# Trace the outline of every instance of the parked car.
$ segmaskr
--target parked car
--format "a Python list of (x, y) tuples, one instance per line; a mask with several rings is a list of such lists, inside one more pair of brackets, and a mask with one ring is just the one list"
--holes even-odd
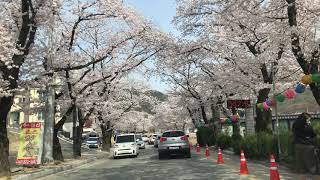
[(89, 137), (86, 141), (86, 145), (90, 148), (98, 148), (100, 145), (100, 141), (99, 137)]
[(182, 154), (189, 158), (191, 157), (190, 149), (189, 144), (188, 135), (184, 135), (186, 134), (182, 131), (176, 130), (172, 130), (174, 131), (168, 131), (164, 132), (160, 138), (160, 140), (158, 146), (159, 159), (163, 159), (166, 156), (172, 154)]
[(152, 134), (149, 139), (148, 142), (149, 146), (151, 144), (155, 144), (154, 143), (157, 138), (158, 134)]
[(145, 144), (143, 140), (142, 139), (142, 135), (140, 134), (136, 134), (136, 141), (139, 148), (140, 149), (145, 149)]
[(161, 136), (161, 134), (158, 134), (154, 142), (154, 147), (157, 148), (158, 148), (158, 146)]
[(149, 138), (148, 139), (147, 135), (142, 135), (142, 139), (144, 142), (148, 142)]
[(114, 149), (113, 156), (115, 160), (117, 157), (126, 156), (130, 156), (137, 157), (139, 153), (139, 148), (137, 144), (135, 134), (121, 134), (116, 136), (116, 140), (114, 145)]

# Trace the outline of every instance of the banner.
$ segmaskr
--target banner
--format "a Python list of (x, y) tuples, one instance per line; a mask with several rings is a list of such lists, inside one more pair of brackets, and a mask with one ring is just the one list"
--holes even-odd
[(33, 122), (29, 123), (22, 123), (20, 129), (19, 147), (18, 154), (16, 162), (16, 164), (21, 165), (33, 165), (40, 164), (41, 162), (42, 148), (41, 149), (42, 143), (42, 126), (41, 122)]

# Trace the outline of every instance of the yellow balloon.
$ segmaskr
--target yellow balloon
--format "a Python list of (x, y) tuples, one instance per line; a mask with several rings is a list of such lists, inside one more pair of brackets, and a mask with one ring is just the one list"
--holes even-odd
[(312, 80), (311, 75), (304, 75), (301, 80), (302, 83), (306, 85), (308, 85), (312, 83)]

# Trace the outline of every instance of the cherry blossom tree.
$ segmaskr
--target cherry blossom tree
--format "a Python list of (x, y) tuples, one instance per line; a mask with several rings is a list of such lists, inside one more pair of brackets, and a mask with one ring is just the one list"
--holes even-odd
[(10, 167), (8, 159), (9, 147), (9, 143), (7, 135), (7, 116), (13, 103), (14, 95), (15, 90), (18, 88), (18, 82), (20, 78), (20, 69), (33, 46), (38, 28), (45, 25), (48, 21), (48, 19), (58, 4), (54, 1), (32, 0), (15, 0), (11, 1), (6, 1), (0, 2), (0, 13), (1, 17), (0, 24), (0, 40), (1, 44), (0, 53), (0, 103), (1, 108), (0, 113), (0, 175), (8, 175), (10, 172)]
[[(289, 50), (289, 46), (284, 42), (287, 32), (283, 30), (281, 22), (284, 18), (278, 13), (271, 13), (270, 9), (274, 5), (261, 1), (239, 1), (235, 2), (227, 1), (214, 1), (216, 0), (207, 1), (203, 0), (197, 1), (182, 0), (178, 1), (177, 14), (175, 22), (179, 29), (187, 36), (195, 37), (202, 47), (212, 53), (214, 61), (221, 61), (237, 74), (234, 76), (229, 76), (240, 83), (244, 82), (248, 87), (254, 87), (257, 91), (257, 103), (263, 102), (268, 96), (271, 89), (270, 86), (273, 83), (275, 74), (277, 80), (282, 79), (284, 75), (289, 76), (299, 70), (297, 64), (292, 59), (292, 55)], [(257, 110), (256, 127), (256, 131), (265, 131), (271, 119), (271, 112)]]

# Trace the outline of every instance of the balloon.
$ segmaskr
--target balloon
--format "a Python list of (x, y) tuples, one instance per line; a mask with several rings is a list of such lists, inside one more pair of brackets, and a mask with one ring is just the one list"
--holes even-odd
[(285, 96), (281, 94), (280, 94), (276, 96), (276, 100), (279, 102), (284, 102), (285, 98)]
[(308, 85), (312, 83), (312, 80), (311, 75), (304, 75), (301, 80), (302, 83), (306, 85)]
[(265, 101), (268, 106), (274, 106), (276, 102), (274, 99), (268, 99)]
[(311, 80), (316, 83), (320, 83), (320, 73), (316, 73), (318, 74), (312, 74), (311, 76)]
[(295, 89), (295, 92), (298, 93), (303, 93), (305, 90), (305, 86), (302, 84), (298, 84)]
[(288, 100), (289, 98), (289, 100), (294, 98), (296, 95), (295, 91), (291, 89), (287, 89), (289, 90), (285, 91), (284, 95)]
[(258, 103), (257, 105), (257, 109), (258, 108), (262, 110), (263, 108), (263, 104), (262, 103)]
[(268, 106), (266, 102), (263, 102), (262, 107), (263, 105), (263, 109), (267, 111), (267, 109), (268, 111), (270, 107)]

